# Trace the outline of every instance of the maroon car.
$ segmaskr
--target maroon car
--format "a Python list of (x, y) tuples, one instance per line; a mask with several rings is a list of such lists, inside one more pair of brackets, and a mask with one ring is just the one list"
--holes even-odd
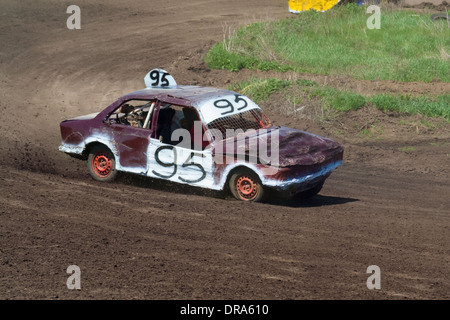
[(266, 189), (273, 189), (292, 196), (299, 194), (312, 196), (319, 192), (326, 178), (343, 162), (343, 146), (329, 139), (303, 131), (273, 125), (259, 107), (247, 97), (232, 91), (207, 87), (177, 85), (173, 77), (164, 70), (154, 69), (147, 74), (145, 81), (147, 88), (125, 95), (100, 112), (64, 121), (60, 124), (62, 139), (59, 151), (87, 160), (89, 171), (93, 178), (100, 181), (113, 181), (118, 171), (126, 172), (217, 190), (229, 190), (237, 199), (247, 201), (262, 201)]

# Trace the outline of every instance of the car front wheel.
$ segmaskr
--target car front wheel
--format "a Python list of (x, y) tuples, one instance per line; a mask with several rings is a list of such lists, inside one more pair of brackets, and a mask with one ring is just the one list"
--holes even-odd
[(115, 159), (112, 153), (107, 147), (103, 146), (94, 146), (90, 152), (88, 158), (88, 168), (91, 175), (94, 179), (98, 181), (109, 182), (115, 179), (117, 172), (115, 168)]
[(230, 177), (229, 183), (229, 187), (232, 194), (236, 199), (244, 201), (250, 201), (257, 202), (262, 201), (264, 194), (264, 190), (262, 184), (259, 179), (254, 173), (247, 170), (239, 170)]

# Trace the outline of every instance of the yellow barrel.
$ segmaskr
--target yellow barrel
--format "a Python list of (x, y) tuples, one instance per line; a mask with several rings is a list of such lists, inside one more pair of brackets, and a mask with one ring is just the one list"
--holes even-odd
[(318, 11), (324, 11), (328, 10), (338, 3), (341, 0), (289, 0), (289, 11), (293, 13), (296, 13), (309, 10), (312, 9)]

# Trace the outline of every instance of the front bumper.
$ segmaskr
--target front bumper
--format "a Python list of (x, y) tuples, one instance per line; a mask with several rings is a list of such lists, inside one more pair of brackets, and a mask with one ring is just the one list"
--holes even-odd
[(290, 170), (293, 175), (288, 175), (284, 180), (276, 179), (270, 179), (266, 180), (264, 184), (269, 187), (281, 192), (290, 194), (294, 194), (302, 192), (310, 189), (324, 182), (336, 168), (343, 164), (343, 160), (336, 160), (338, 161), (333, 161), (316, 169), (301, 173), (301, 170), (298, 168), (292, 169), (286, 168), (289, 173)]

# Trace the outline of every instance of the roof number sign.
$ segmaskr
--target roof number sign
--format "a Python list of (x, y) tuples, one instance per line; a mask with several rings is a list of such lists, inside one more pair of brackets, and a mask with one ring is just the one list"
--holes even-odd
[(177, 86), (177, 84), (173, 77), (166, 71), (162, 69), (154, 69), (147, 73), (147, 74), (144, 79), (146, 87), (149, 88), (173, 88)]

